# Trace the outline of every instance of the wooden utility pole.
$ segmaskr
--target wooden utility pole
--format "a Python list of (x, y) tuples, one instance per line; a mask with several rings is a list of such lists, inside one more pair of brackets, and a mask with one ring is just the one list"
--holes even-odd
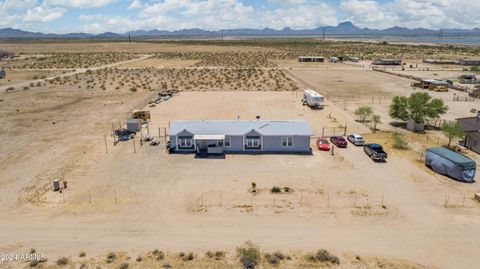
[(105, 147), (106, 155), (108, 152), (107, 141), (106, 136), (105, 134), (104, 137)]
[(134, 155), (136, 153), (136, 149), (135, 140), (133, 137), (132, 139), (134, 151)]

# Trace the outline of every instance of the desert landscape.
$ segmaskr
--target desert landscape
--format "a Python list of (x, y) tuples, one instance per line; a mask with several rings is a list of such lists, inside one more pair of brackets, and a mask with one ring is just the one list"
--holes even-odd
[[(426, 148), (446, 145), (449, 141), (439, 127), (441, 123), (475, 115), (479, 100), (469, 96), (469, 90), (428, 91), (413, 86), (414, 80), (399, 75), (410, 75), (424, 78), (451, 79), (478, 72), (458, 66), (441, 66), (423, 63), (424, 58), (456, 59), (479, 56), (479, 46), (414, 45), (313, 39), (175, 40), (135, 42), (2, 42), (0, 48), (16, 56), (0, 61), (8, 76), (0, 80), (0, 213), (1, 268), (366, 268), (433, 268), (476, 268), (480, 262), (480, 204), (473, 196), (480, 191), (478, 183), (463, 183), (435, 173), (423, 163)], [(170, 154), (167, 149), (169, 126), (175, 120), (307, 120), (313, 132), (310, 155), (280, 154), (227, 154), (221, 158), (198, 158), (193, 154)], [(444, 102), (449, 109), (421, 134), (409, 131), (388, 113), (393, 98), (425, 91)], [(365, 155), (362, 148), (353, 146), (322, 152), (315, 145), (316, 138), (360, 133), (368, 143), (381, 143), (389, 154), (386, 162), (374, 162)], [(120, 142), (113, 131), (123, 128), (134, 110), (148, 111), (152, 117), (133, 138)], [(302, 104), (303, 92), (308, 87), (325, 96), (324, 109), (312, 109)], [(370, 65), (373, 58), (401, 58), (406, 64), (400, 67), (377, 70)], [(362, 121), (354, 111), (368, 105), (381, 120), (374, 127), (372, 121)], [(297, 62), (300, 55), (325, 56), (326, 63)], [(328, 58), (341, 55), (362, 58), (359, 62), (327, 62)], [(169, 99), (156, 102), (158, 93), (175, 90)], [(57, 179), (66, 183), (61, 192), (53, 191), (52, 184)], [(395, 135), (402, 136), (409, 146), (396, 148)], [(463, 148), (462, 153), (479, 162), (479, 155)], [(150, 145), (146, 137), (152, 137), (159, 145)], [(26, 257), (12, 260), (17, 253)]]

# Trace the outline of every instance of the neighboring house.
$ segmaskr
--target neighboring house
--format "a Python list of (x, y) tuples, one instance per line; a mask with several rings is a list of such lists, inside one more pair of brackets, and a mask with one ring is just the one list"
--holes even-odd
[(324, 62), (324, 57), (318, 56), (300, 56), (299, 58), (298, 56), (298, 61), (301, 62)]
[(237, 120), (202, 120), (198, 121), (175, 121), (171, 123), (168, 135), (170, 140), (170, 150), (177, 152), (189, 152), (196, 153), (200, 155), (234, 153), (311, 153), (310, 142), (312, 131), (308, 123), (302, 120), (295, 121)]
[(479, 66), (480, 64), (480, 59), (459, 59), (457, 63), (460, 65), (469, 66)]
[(480, 117), (478, 116), (476, 117), (471, 117), (461, 118), (457, 119), (457, 121), (460, 126), (465, 134), (465, 137), (463, 141), (463, 146), (475, 152), (480, 154)]
[(402, 60), (400, 59), (376, 59), (372, 61), (373, 66), (374, 65), (402, 65)]

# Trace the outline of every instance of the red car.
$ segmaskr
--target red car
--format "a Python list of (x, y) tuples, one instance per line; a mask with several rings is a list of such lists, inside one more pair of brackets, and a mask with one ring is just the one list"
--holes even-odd
[(325, 138), (318, 138), (316, 142), (316, 144), (319, 150), (329, 151), (330, 149), (330, 145), (329, 141)]
[(330, 139), (331, 142), (338, 147), (342, 148), (346, 148), (347, 147), (347, 143), (346, 139), (342, 136), (332, 136)]

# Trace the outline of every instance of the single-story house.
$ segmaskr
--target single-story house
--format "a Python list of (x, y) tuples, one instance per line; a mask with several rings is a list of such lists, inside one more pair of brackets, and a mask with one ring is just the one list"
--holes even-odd
[(469, 182), (475, 182), (476, 166), (476, 162), (464, 155), (456, 152), (447, 148), (441, 147), (435, 148), (430, 148), (426, 150), (425, 164), (433, 169), (432, 170), (440, 174), (449, 176), (460, 181)]
[(299, 62), (324, 62), (324, 57), (318, 56), (299, 56), (298, 59)]
[(477, 117), (469, 117), (461, 118), (457, 119), (457, 121), (465, 135), (463, 142), (463, 146), (475, 152), (480, 154), (480, 116), (475, 116)]
[(456, 64), (459, 62), (455, 60), (445, 60), (429, 59), (424, 59), (423, 62), (429, 64), (446, 64), (444, 65), (451, 64)]
[(311, 153), (310, 142), (312, 134), (312, 130), (307, 122), (303, 120), (199, 120), (195, 121), (175, 121), (171, 123), (168, 133), (170, 144), (170, 151), (179, 152), (187, 152), (196, 153), (200, 155), (213, 154), (236, 153), (300, 153), (304, 154)]
[(376, 59), (372, 61), (373, 66), (374, 65), (402, 65), (402, 60), (400, 59)]
[(480, 59), (459, 59), (457, 62), (459, 65), (468, 66), (480, 66)]

